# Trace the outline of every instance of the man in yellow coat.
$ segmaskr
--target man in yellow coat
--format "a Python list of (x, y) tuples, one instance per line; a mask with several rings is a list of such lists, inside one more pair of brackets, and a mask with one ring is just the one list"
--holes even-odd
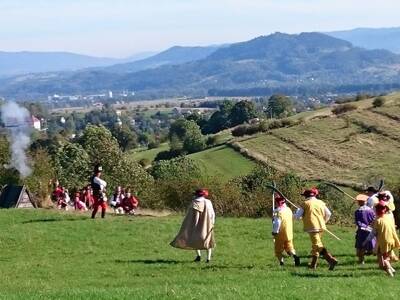
[(388, 275), (393, 277), (395, 271), (390, 262), (391, 260), (391, 256), (393, 251), (400, 248), (400, 242), (398, 237), (396, 231), (394, 224), (393, 219), (387, 212), (389, 211), (388, 203), (386, 201), (380, 200), (378, 204), (375, 207), (377, 217), (373, 223), (372, 228), (373, 228), (365, 242), (366, 243), (371, 240), (375, 237), (377, 238), (376, 249), (375, 249), (378, 259), (378, 263), (380, 268), (384, 269)]
[(316, 198), (316, 193), (314, 189), (309, 190), (305, 190), (302, 194), (306, 199), (300, 208), (296, 211), (295, 218), (298, 219), (303, 219), (304, 231), (309, 233), (312, 246), (311, 254), (312, 258), (309, 268), (316, 269), (319, 256), (322, 255), (327, 261), (329, 265), (329, 270), (333, 270), (338, 262), (327, 250), (322, 243), (322, 237), (323, 233), (326, 228), (326, 223), (331, 218), (331, 213), (324, 202)]
[(275, 200), (276, 208), (273, 213), (273, 223), (272, 234), (274, 238), (275, 254), (281, 266), (285, 265), (284, 264), (283, 253), (284, 250), (290, 256), (292, 256), (294, 260), (295, 266), (300, 266), (300, 258), (296, 254), (293, 243), (293, 214), (290, 208), (286, 205), (285, 200), (280, 194), (276, 193), (275, 196)]

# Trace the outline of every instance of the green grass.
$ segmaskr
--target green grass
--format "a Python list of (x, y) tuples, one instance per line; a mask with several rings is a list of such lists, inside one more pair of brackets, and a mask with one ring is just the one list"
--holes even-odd
[(306, 263), (310, 245), (307, 235), (301, 231), (300, 223), (296, 223), (295, 245), (302, 258), (302, 267), (294, 268), (290, 259), (285, 267), (279, 267), (273, 255), (273, 243), (270, 235), (271, 223), (268, 219), (217, 218), (215, 233), (217, 244), (211, 264), (193, 262), (194, 252), (170, 248), (169, 243), (178, 231), (182, 216), (173, 216), (161, 218), (139, 217), (108, 217), (104, 220), (91, 220), (85, 215), (67, 215), (49, 211), (35, 210), (0, 210), (0, 256), (1, 264), (0, 299), (306, 299), (373, 299), (378, 298), (397, 299), (400, 292), (399, 277), (389, 278), (377, 268), (374, 257), (367, 258), (367, 264), (363, 266), (356, 265), (353, 246), (354, 233), (352, 228), (329, 227), (343, 239), (339, 243), (326, 234), (324, 238), (325, 244), (340, 261), (336, 271), (328, 271), (326, 263), (321, 261), (317, 271), (307, 270)]
[(228, 180), (238, 176), (242, 176), (247, 174), (252, 171), (256, 164), (252, 161), (244, 157), (230, 147), (223, 145), (192, 154), (187, 156), (197, 162), (205, 174), (211, 177), (216, 177), (224, 181), (228, 181)]
[(291, 171), (309, 180), (318, 179), (332, 180), (340, 183), (359, 186), (376, 176), (384, 176), (389, 182), (395, 182), (399, 179), (397, 167), (400, 162), (399, 150), (400, 144), (400, 121), (396, 119), (399, 113), (398, 98), (391, 94), (387, 101), (387, 106), (372, 110), (372, 99), (354, 102), (358, 109), (338, 117), (330, 116), (320, 119), (309, 120), (302, 124), (288, 128), (280, 128), (267, 133), (245, 138), (239, 140), (240, 145), (254, 155), (260, 157), (270, 165), (283, 171)]
[(132, 152), (132, 156), (136, 161), (140, 161), (142, 159), (148, 159), (151, 163), (157, 155), (159, 153), (163, 151), (167, 151), (169, 148), (169, 144), (167, 143), (163, 143), (165, 144), (162, 144), (157, 148), (147, 150), (143, 150), (135, 152)]

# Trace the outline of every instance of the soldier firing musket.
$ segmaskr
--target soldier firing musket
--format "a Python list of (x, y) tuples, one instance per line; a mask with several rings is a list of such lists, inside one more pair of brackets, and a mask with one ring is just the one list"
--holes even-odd
[(105, 194), (105, 190), (107, 183), (103, 180), (100, 178), (102, 174), (102, 166), (98, 165), (96, 165), (94, 169), (94, 174), (91, 178), (91, 185), (93, 192), (94, 204), (93, 206), (92, 219), (94, 219), (97, 213), (99, 207), (101, 207), (102, 211), (101, 212), (101, 217), (103, 218), (105, 217), (106, 209), (106, 203), (107, 199)]

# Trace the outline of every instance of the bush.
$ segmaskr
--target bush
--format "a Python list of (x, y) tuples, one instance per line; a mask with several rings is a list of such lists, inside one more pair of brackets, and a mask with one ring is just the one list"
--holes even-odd
[(332, 113), (334, 113), (336, 115), (340, 115), (350, 111), (356, 110), (357, 108), (357, 106), (353, 104), (347, 103), (345, 104), (339, 105), (332, 109)]
[(152, 176), (156, 179), (163, 180), (181, 180), (185, 178), (191, 178), (195, 179), (201, 177), (202, 173), (200, 167), (196, 164), (194, 160), (184, 156), (183, 156), (169, 160), (162, 160), (155, 163), (152, 168), (151, 172)]
[(146, 167), (150, 165), (151, 163), (151, 161), (147, 158), (143, 158), (139, 160), (139, 164), (143, 167)]
[(374, 99), (372, 104), (374, 108), (380, 107), (384, 106), (386, 101), (384, 97), (378, 97)]
[(243, 136), (247, 134), (247, 128), (250, 126), (246, 125), (240, 125), (238, 126), (234, 129), (233, 129), (231, 133), (232, 133), (232, 136), (239, 137)]

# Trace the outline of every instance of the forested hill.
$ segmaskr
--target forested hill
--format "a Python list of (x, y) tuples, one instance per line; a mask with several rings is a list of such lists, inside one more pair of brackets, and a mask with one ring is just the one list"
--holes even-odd
[(54, 93), (73, 93), (95, 91), (108, 89), (115, 90), (127, 89), (136, 91), (138, 96), (169, 96), (223, 94), (227, 91), (239, 90), (243, 93), (259, 90), (260, 95), (272, 92), (289, 92), (294, 89), (299, 90), (313, 89), (317, 90), (356, 89), (368, 85), (396, 85), (400, 78), (399, 74), (400, 56), (385, 50), (367, 50), (353, 46), (348, 42), (319, 33), (305, 33), (294, 35), (276, 33), (268, 36), (262, 36), (246, 42), (238, 43), (219, 49), (204, 59), (178, 65), (169, 65), (133, 73), (112, 73), (99, 70), (36, 76), (25, 78), (16, 78), (3, 82), (0, 94), (8, 96), (49, 94)]

